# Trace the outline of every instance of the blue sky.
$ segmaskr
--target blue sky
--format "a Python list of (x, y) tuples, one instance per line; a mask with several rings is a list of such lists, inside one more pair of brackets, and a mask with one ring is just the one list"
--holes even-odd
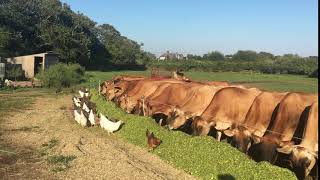
[(318, 55), (318, 0), (312, 0), (226, 0), (134, 0), (61, 0), (71, 6), (71, 9), (81, 12), (100, 24), (106, 23), (112, 25), (121, 32), (121, 34), (138, 42), (144, 42), (144, 49), (158, 55), (167, 50), (183, 53), (202, 54), (213, 50), (217, 50), (229, 55), (239, 50), (245, 50), (266, 51), (277, 55), (281, 55), (287, 53), (295, 53), (303, 56)]

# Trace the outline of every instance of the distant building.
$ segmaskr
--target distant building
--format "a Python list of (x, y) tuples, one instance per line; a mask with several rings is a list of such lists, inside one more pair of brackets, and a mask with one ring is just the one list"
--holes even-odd
[(168, 59), (173, 60), (171, 59), (183, 60), (187, 59), (186, 56), (182, 55), (184, 54), (174, 53), (170, 53), (168, 50), (167, 52), (161, 55), (160, 55), (158, 59), (161, 60), (170, 60)]
[(22, 69), (25, 73), (25, 77), (28, 78), (34, 78), (35, 74), (36, 74), (41, 70), (47, 69), (50, 66), (58, 63), (58, 54), (51, 52), (47, 52), (45, 53), (35, 54), (22, 56), (7, 58), (6, 60), (8, 64), (10, 64), (21, 65)]
[(159, 60), (165, 60), (167, 58), (165, 56), (161, 56), (160, 55)]
[(224, 56), (228, 59), (230, 59), (234, 56), (232, 55), (226, 55)]

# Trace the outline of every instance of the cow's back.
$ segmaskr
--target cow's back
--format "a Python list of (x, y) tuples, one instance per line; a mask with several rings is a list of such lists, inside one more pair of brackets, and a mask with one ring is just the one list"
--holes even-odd
[(257, 136), (262, 137), (268, 127), (271, 120), (272, 119), (272, 115), (276, 107), (279, 103), (286, 93), (268, 92), (261, 92), (255, 99), (250, 108), (243, 123), (243, 127), (244, 125), (249, 131), (253, 133)]
[[(302, 93), (288, 93), (281, 101), (279, 105), (279, 108), (276, 115), (275, 119), (271, 124), (271, 125), (266, 133), (265, 138), (269, 139), (273, 139), (275, 141), (290, 141), (299, 125), (300, 119), (304, 116), (305, 111), (304, 113), (306, 107), (311, 105), (317, 98), (317, 95), (308, 94)], [(303, 127), (299, 127), (299, 128), (303, 129)], [(300, 123), (302, 126), (303, 124), (304, 123)]]
[(208, 106), (212, 100), (216, 92), (225, 87), (219, 86), (215, 86), (203, 85), (203, 86), (198, 88), (195, 93), (185, 104), (180, 107), (180, 111), (181, 110), (185, 112), (190, 112), (195, 115), (200, 115)]
[(312, 104), (308, 114), (308, 118), (306, 126), (304, 131), (303, 138), (302, 142), (301, 142), (300, 146), (304, 147), (313, 152), (319, 151), (318, 150), (318, 120), (319, 122), (318, 115), (318, 101), (317, 101)]
[(207, 108), (201, 116), (205, 119), (213, 119), (214, 121), (227, 122), (231, 122), (244, 120), (246, 114), (255, 98), (260, 92), (260, 91), (255, 90), (251, 90), (234, 87), (227, 87), (219, 90), (215, 95)]

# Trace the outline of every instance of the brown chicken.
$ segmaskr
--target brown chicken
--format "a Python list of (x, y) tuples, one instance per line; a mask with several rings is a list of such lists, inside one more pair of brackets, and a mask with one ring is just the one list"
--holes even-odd
[(146, 133), (148, 146), (149, 146), (150, 150), (153, 150), (154, 149), (162, 143), (162, 141), (158, 138), (155, 137), (152, 131), (151, 134), (148, 129), (147, 129)]

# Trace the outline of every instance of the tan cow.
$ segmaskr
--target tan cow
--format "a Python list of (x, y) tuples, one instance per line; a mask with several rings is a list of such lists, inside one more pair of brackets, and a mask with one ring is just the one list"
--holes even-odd
[[(134, 114), (137, 114), (145, 116), (149, 114), (146, 113), (147, 111), (146, 99), (148, 99), (147, 101), (161, 95), (165, 89), (173, 83), (164, 82), (164, 83), (159, 86), (156, 91), (155, 91), (147, 97), (143, 97), (137, 100), (137, 103), (133, 111)], [(181, 81), (177, 81), (179, 82), (174, 82), (177, 83), (184, 83)]]
[(106, 81), (101, 84), (101, 94), (105, 96), (107, 100), (116, 100), (115, 98), (121, 95), (128, 90), (132, 89), (139, 81), (143, 81), (144, 79), (140, 80), (128, 80), (110, 81)]
[(126, 111), (126, 112), (131, 113), (138, 101), (138, 99), (140, 99), (143, 97), (147, 97), (157, 90), (160, 85), (164, 83), (180, 83), (183, 81), (174, 80), (176, 79), (170, 79), (156, 80), (148, 79), (150, 80), (146, 80), (138, 82), (136, 86), (129, 91), (128, 91), (123, 95), (120, 98), (120, 107)]
[(188, 119), (192, 118), (195, 116), (200, 116), (210, 103), (216, 92), (222, 88), (225, 88), (222, 86), (215, 86), (203, 85), (196, 89), (195, 92), (191, 98), (184, 104), (183, 105), (174, 107), (168, 118), (168, 128), (171, 129), (177, 129), (184, 125)]
[(118, 75), (109, 80), (105, 81), (100, 84), (100, 91), (102, 95), (104, 95), (108, 96), (108, 91), (114, 89), (115, 84), (119, 83), (120, 82), (126, 81), (126, 82), (138, 80), (142, 80), (148, 78), (144, 76), (130, 75)]
[(195, 117), (192, 123), (193, 135), (207, 135), (214, 126), (217, 132), (217, 140), (220, 141), (221, 136), (221, 132), (231, 127), (232, 124), (237, 123), (242, 123), (248, 111), (256, 96), (260, 94), (261, 91), (256, 89), (246, 89), (234, 87), (228, 87), (221, 89), (217, 92), (207, 108), (200, 116)]
[(242, 124), (233, 124), (232, 128), (225, 131), (223, 133), (229, 137), (232, 137), (231, 144), (237, 148), (242, 152), (247, 153), (248, 148), (250, 148), (252, 141), (252, 135), (259, 136), (257, 137), (262, 137), (267, 129), (272, 119), (273, 115), (276, 111), (276, 108), (282, 99), (287, 93), (267, 92), (261, 92), (255, 99), (246, 115), (246, 117)]
[(151, 116), (155, 114), (163, 114), (167, 116), (169, 115), (172, 110), (173, 107), (178, 105), (182, 105), (190, 99), (195, 94), (197, 89), (204, 85), (196, 83), (178, 83), (180, 84), (174, 83), (176, 84), (171, 84), (171, 85), (164, 88), (161, 94), (155, 95), (149, 97), (145, 100), (146, 106), (146, 115)]
[(318, 159), (318, 120), (319, 122), (318, 115), (318, 100), (311, 105), (311, 106), (309, 111), (307, 120), (306, 125), (304, 129), (303, 137), (301, 143), (297, 145), (292, 145), (290, 144), (283, 147), (277, 149), (278, 151), (286, 154), (290, 154), (290, 158), (292, 162), (294, 171), (297, 175), (299, 179), (302, 179), (309, 175), (310, 172), (316, 163), (316, 159)]
[(311, 105), (315, 101), (316, 101), (318, 96), (313, 94), (300, 93), (296, 93), (292, 92), (287, 94), (281, 101), (275, 118), (266, 131), (263, 137), (253, 136), (253, 141), (254, 143), (250, 149), (250, 154), (258, 161), (268, 161), (272, 163), (275, 163), (277, 159), (276, 156), (276, 149), (290, 143), (292, 139), (293, 140), (298, 140), (293, 138), (294, 136), (300, 138), (302, 137), (303, 130), (304, 128), (303, 124), (304, 120), (303, 119), (307, 117), (306, 107)]

